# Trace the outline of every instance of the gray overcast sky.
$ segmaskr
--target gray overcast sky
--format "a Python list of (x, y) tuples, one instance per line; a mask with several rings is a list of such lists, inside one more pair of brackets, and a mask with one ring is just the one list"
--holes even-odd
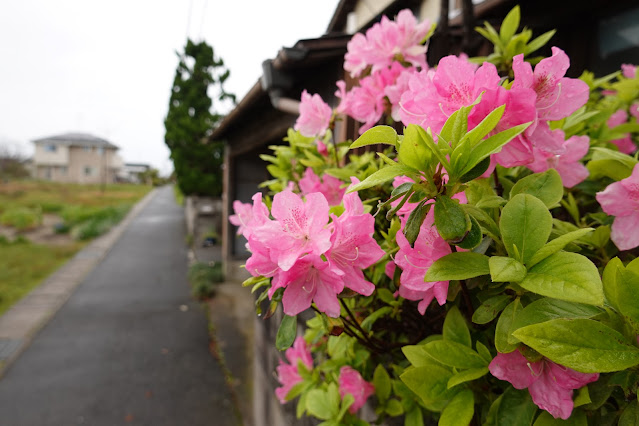
[(323, 34), (339, 0), (273, 0), (267, 1), (207, 0), (6, 0), (0, 6), (0, 144), (31, 154), (31, 139), (72, 131), (87, 132), (108, 139), (119, 146), (124, 161), (148, 163), (166, 173), (173, 169), (164, 141), (164, 119), (177, 60), (175, 52), (184, 46), (187, 34), (194, 40), (205, 39), (232, 72), (225, 88), (241, 99), (261, 75), (261, 61), (274, 57), (281, 46), (290, 46), (300, 39), (318, 37)]

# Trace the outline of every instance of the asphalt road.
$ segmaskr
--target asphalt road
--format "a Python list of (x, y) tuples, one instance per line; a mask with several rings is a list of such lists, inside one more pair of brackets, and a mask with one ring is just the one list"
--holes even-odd
[(171, 187), (164, 187), (132, 222), (101, 263), (94, 269), (62, 308), (0, 380), (0, 426), (91, 425), (236, 425), (233, 404), (220, 367), (208, 351), (207, 317), (197, 302), (192, 301), (186, 281), (187, 259), (183, 210), (175, 203)]

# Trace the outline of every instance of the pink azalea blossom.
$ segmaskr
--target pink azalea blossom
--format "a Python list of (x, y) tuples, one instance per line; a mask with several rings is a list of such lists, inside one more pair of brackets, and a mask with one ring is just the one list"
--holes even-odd
[(396, 237), (399, 249), (395, 256), (395, 262), (402, 270), (400, 281), (400, 295), (410, 300), (421, 300), (417, 307), (422, 316), (434, 297), (441, 306), (446, 302), (449, 281), (429, 282), (424, 282), (424, 278), (427, 271), (436, 260), (451, 253), (451, 248), (441, 237), (434, 226), (434, 212), (432, 208), (425, 218), (413, 248), (409, 243), (402, 231), (398, 231)]
[(639, 164), (634, 166), (631, 176), (618, 182), (612, 183), (603, 191), (596, 194), (596, 198), (605, 213), (615, 217), (612, 226), (611, 239), (620, 250), (629, 250), (639, 246), (639, 209)]
[(586, 83), (578, 79), (564, 77), (570, 63), (569, 59), (563, 50), (552, 46), (552, 56), (541, 60), (535, 67), (534, 73), (531, 65), (523, 60), (523, 55), (518, 55), (513, 58), (513, 69), (515, 76), (512, 88), (531, 88), (537, 93), (536, 107), (538, 112), (539, 120), (558, 120), (568, 116), (586, 103), (589, 96), (589, 89)]
[[(391, 105), (391, 115), (394, 121), (401, 121), (400, 110), (400, 102), (402, 94), (409, 89), (409, 81), (412, 76), (418, 73), (417, 69), (412, 67), (410, 68), (404, 68), (399, 75), (393, 84), (386, 86), (384, 93), (388, 99)], [(426, 70), (426, 66), (422, 68)]]
[(253, 229), (265, 223), (269, 218), (269, 212), (267, 207), (262, 201), (262, 193), (257, 193), (252, 196), (253, 201), (253, 205), (246, 203), (242, 203), (238, 200), (234, 201), (233, 206), (235, 213), (229, 217), (229, 221), (234, 225), (238, 226), (237, 235), (243, 235), (248, 241)]
[(285, 271), (289, 270), (302, 255), (309, 254), (322, 255), (330, 246), (330, 231), (326, 226), (329, 219), (328, 211), (329, 207), (325, 197), (320, 193), (306, 194), (306, 203), (302, 200), (300, 196), (288, 190), (275, 194), (272, 205), (271, 214), (277, 220), (268, 222), (254, 230), (253, 236), (268, 248), (272, 260), (277, 263), (280, 268)]
[(341, 276), (332, 271), (329, 264), (316, 255), (307, 255), (298, 260), (288, 271), (281, 271), (273, 280), (269, 295), (271, 296), (277, 288), (285, 288), (282, 301), (284, 313), (291, 316), (296, 315), (310, 307), (313, 301), (318, 309), (331, 317), (338, 317), (340, 313), (340, 307), (337, 295), (344, 289), (344, 283)]
[(437, 68), (434, 73), (420, 73), (412, 76), (409, 81), (409, 89), (403, 93), (400, 103), (400, 117), (405, 125), (416, 124), (425, 128), (430, 127), (434, 133), (439, 133), (448, 117), (460, 108), (472, 104), (482, 92), (499, 86), (500, 78), (494, 65), (486, 62), (479, 68), (475, 65), (462, 58), (450, 55), (441, 59)]
[(310, 167), (305, 170), (304, 177), (299, 182), (299, 186), (302, 194), (307, 195), (314, 192), (318, 192), (323, 194), (331, 206), (339, 205), (341, 202), (347, 188), (340, 188), (344, 183), (340, 180), (327, 174), (324, 175), (321, 180)]
[(321, 136), (325, 134), (329, 126), (332, 113), (331, 107), (323, 101), (321, 97), (317, 94), (311, 95), (304, 89), (301, 98), (301, 103), (299, 108), (300, 114), (295, 124), (294, 129), (300, 132), (303, 136), (312, 137)]
[(300, 362), (309, 372), (313, 367), (313, 362), (309, 348), (302, 336), (298, 336), (294, 342), (293, 346), (286, 350), (285, 355), (289, 363), (287, 363), (280, 359), (278, 368), (276, 368), (278, 380), (282, 386), (275, 389), (275, 393), (281, 404), (287, 403), (286, 396), (295, 385), (303, 381), (299, 372)]
[(369, 55), (370, 48), (366, 36), (360, 33), (356, 33), (347, 44), (347, 52), (344, 58), (344, 69), (350, 73), (352, 77), (359, 77), (364, 70), (368, 67), (367, 58)]
[(622, 73), (624, 77), (628, 79), (632, 79), (636, 78), (637, 74), (637, 66), (632, 64), (622, 64), (621, 67)]
[[(629, 133), (626, 133), (622, 138), (609, 141), (618, 147), (620, 152), (627, 154), (633, 153), (637, 149), (631, 138)], [(606, 124), (609, 128), (614, 130), (614, 128), (618, 126), (627, 122), (628, 116), (625, 110), (620, 109), (613, 114), (608, 120)]]
[(375, 389), (373, 385), (363, 379), (360, 373), (349, 366), (344, 366), (340, 369), (340, 373), (338, 379), (340, 396), (343, 398), (348, 394), (352, 395), (354, 399), (353, 403), (349, 408), (349, 412), (354, 415), (365, 403), (368, 398), (374, 393)]
[(379, 246), (373, 237), (375, 221), (372, 215), (363, 213), (363, 205), (356, 192), (344, 196), (345, 212), (339, 217), (333, 216), (333, 232), (331, 236), (331, 248), (326, 252), (326, 256), (333, 272), (343, 277), (344, 284), (352, 290), (362, 295), (369, 296), (375, 288), (374, 284), (366, 280), (362, 271), (375, 263), (384, 256), (385, 252)]
[(629, 109), (631, 115), (634, 116), (637, 121), (639, 121), (639, 103), (635, 103), (631, 105)]
[(500, 353), (488, 364), (491, 374), (501, 380), (509, 381), (517, 389), (523, 389), (527, 388), (535, 404), (540, 408), (547, 411), (555, 418), (568, 419), (572, 412), (574, 405), (572, 398), (574, 389), (578, 389), (599, 379), (599, 373), (580, 373), (571, 369), (557, 364), (545, 358), (536, 362), (529, 362), (518, 350), (510, 353)]
[(243, 234), (246, 223), (248, 223), (252, 217), (252, 205), (248, 203), (243, 203), (236, 199), (233, 203), (233, 209), (236, 214), (229, 216), (229, 220), (233, 225), (238, 226), (237, 235), (241, 235)]
[[(555, 169), (561, 177), (564, 186), (570, 188), (582, 182), (588, 177), (589, 173), (587, 169), (580, 161), (588, 152), (590, 145), (588, 136), (573, 136), (564, 142), (565, 150), (564, 154), (559, 155), (548, 153), (536, 148), (534, 150), (534, 161), (526, 166), (534, 172), (542, 172), (551, 168)], [(555, 132), (560, 132), (563, 139), (564, 135), (563, 131), (555, 130)]]

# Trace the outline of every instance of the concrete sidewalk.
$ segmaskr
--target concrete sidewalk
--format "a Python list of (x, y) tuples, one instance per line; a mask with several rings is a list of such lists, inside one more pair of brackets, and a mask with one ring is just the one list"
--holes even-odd
[(100, 262), (119, 238), (130, 223), (158, 192), (154, 189), (132, 208), (124, 219), (107, 233), (97, 238), (50, 276), (39, 286), (13, 306), (0, 317), (0, 379), (9, 366), (29, 345), (32, 339), (37, 333), (65, 303), (76, 288), (84, 279)]
[[(138, 214), (122, 225), (121, 235), (106, 252), (84, 251), (76, 257), (93, 259), (95, 268), (86, 267), (82, 284), (68, 297), (71, 289), (56, 298), (68, 300), (34, 338), (34, 330), (19, 334), (31, 343), (6, 371), (0, 382), (0, 423), (14, 426), (27, 425), (68, 425), (77, 424), (106, 425), (205, 425), (234, 426), (239, 424), (237, 398), (226, 384), (230, 377), (210, 353), (207, 319), (201, 305), (191, 299), (186, 281), (187, 255), (183, 210), (175, 202), (171, 188), (161, 188), (141, 206)], [(224, 303), (218, 313), (229, 307)], [(37, 305), (37, 298), (30, 305)]]

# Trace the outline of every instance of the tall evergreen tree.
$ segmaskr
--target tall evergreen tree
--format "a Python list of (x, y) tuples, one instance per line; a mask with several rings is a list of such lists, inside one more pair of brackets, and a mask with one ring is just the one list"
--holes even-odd
[(212, 100), (208, 93), (211, 86), (217, 86), (218, 94), (217, 99), (221, 101), (228, 99), (235, 103), (235, 96), (224, 91), (223, 84), (231, 73), (225, 68), (223, 60), (215, 57), (213, 48), (203, 41), (196, 43), (188, 39), (183, 54), (178, 54), (179, 62), (176, 71), (165, 124), (165, 142), (170, 149), (179, 188), (184, 194), (220, 196), (222, 192), (222, 170), (224, 147), (222, 142), (207, 143), (206, 139), (216, 124), (222, 119), (222, 115), (212, 109)]

